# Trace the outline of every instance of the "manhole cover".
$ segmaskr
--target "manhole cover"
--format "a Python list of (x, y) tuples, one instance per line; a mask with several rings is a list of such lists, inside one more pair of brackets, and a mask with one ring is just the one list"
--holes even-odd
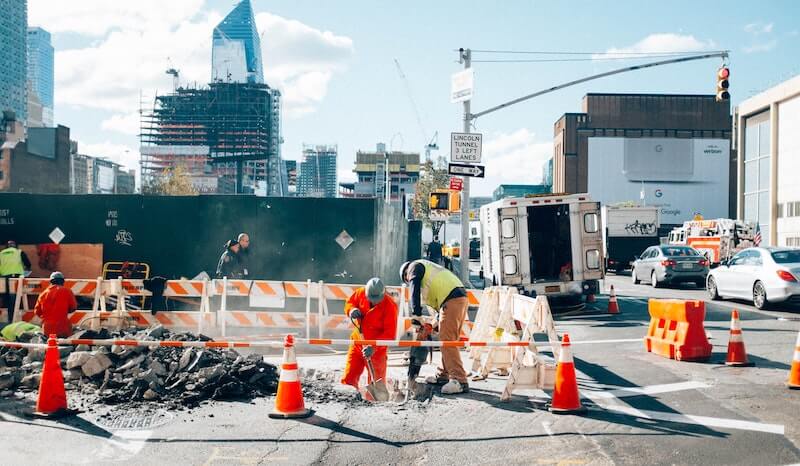
[(109, 413), (99, 418), (97, 424), (109, 429), (120, 430), (130, 430), (149, 429), (161, 426), (172, 420), (174, 416), (166, 411), (161, 410), (149, 413), (122, 412), (116, 413)]

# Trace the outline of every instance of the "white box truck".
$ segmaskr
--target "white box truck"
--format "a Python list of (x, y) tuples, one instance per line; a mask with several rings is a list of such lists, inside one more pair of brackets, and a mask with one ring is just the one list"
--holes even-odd
[(660, 225), (659, 208), (654, 206), (603, 206), (602, 213), (604, 255), (606, 263), (606, 271), (612, 270), (618, 272), (631, 268), (632, 263), (646, 248), (660, 244), (658, 232)]
[(504, 199), (483, 206), (480, 211), (481, 231), (481, 268), (486, 285), (516, 286), (522, 293), (532, 296), (547, 295), (554, 307), (582, 306), (582, 296), (599, 293), (599, 280), (603, 278), (602, 234), (600, 224), (600, 206), (586, 194), (548, 194)]

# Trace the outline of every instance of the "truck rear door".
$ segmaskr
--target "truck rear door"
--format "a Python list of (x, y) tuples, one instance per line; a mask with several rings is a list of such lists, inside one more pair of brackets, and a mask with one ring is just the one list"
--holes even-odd
[(574, 280), (590, 280), (601, 279), (603, 276), (602, 264), (604, 263), (602, 249), (602, 235), (600, 223), (600, 205), (596, 202), (583, 202), (579, 204), (579, 217), (581, 244), (581, 253), (580, 262), (582, 262), (582, 267), (576, 267), (575, 272), (582, 270), (582, 277), (577, 272), (574, 276)]
[(515, 207), (508, 207), (500, 209), (500, 243), (501, 285), (518, 285), (530, 279), (529, 266), (527, 247), (527, 219), (519, 213), (525, 210)]

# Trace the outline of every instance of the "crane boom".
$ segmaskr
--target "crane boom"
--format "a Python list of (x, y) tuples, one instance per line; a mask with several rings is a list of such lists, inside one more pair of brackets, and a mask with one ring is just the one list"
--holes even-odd
[(423, 140), (427, 142), (429, 140), (423, 124), (422, 119), (419, 112), (418, 107), (411, 91), (409, 83), (407, 78), (398, 60), (395, 58), (394, 60), (399, 76), (403, 82), (408, 97), (411, 103)]

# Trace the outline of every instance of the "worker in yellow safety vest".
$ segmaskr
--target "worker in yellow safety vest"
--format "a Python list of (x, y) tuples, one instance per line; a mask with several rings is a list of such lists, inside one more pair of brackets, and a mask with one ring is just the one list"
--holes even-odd
[(5, 281), (4, 306), (7, 310), (7, 323), (13, 321), (13, 311), (16, 300), (16, 295), (11, 292), (11, 287), (8, 279), (11, 278), (24, 276), (26, 272), (31, 270), (31, 264), (26, 254), (18, 248), (15, 241), (11, 240), (7, 242), (7, 247), (0, 252), (0, 275)]
[[(427, 305), (439, 313), (439, 340), (444, 341), (457, 341), (467, 313), (468, 303), (466, 288), (456, 275), (436, 263), (426, 260), (418, 260), (402, 264), (400, 271), (401, 280), (411, 286), (412, 324), (418, 327), (423, 324), (418, 318), (422, 316), (422, 304)], [(432, 384), (444, 384), (441, 394), (455, 394), (468, 392), (467, 374), (464, 369), (459, 349), (455, 347), (441, 347), (442, 366), (438, 368), (436, 376), (427, 378), (426, 382)]]

